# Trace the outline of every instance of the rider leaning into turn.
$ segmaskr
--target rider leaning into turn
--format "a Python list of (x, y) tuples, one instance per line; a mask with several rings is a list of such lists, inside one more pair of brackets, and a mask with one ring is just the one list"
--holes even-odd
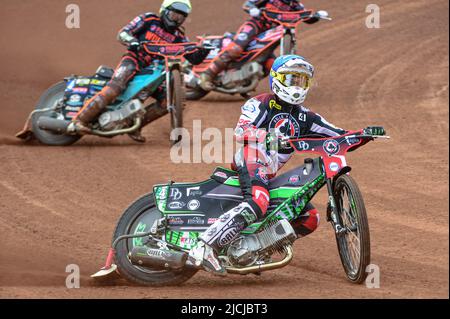
[[(256, 96), (245, 103), (235, 133), (237, 140), (245, 145), (235, 155), (232, 168), (238, 171), (240, 183), (244, 199), (242, 203), (224, 214), (201, 235), (198, 244), (190, 251), (190, 256), (197, 266), (203, 265), (205, 269), (216, 274), (224, 274), (226, 271), (216, 256), (218, 252), (232, 242), (242, 230), (255, 221), (264, 217), (269, 205), (269, 180), (275, 176), (277, 171), (290, 159), (294, 151), (292, 147), (282, 146), (282, 140), (291, 137), (298, 137), (311, 134), (327, 137), (332, 137), (346, 134), (346, 130), (335, 127), (318, 114), (311, 111), (302, 105), (308, 93), (314, 73), (314, 67), (302, 57), (294, 55), (287, 55), (276, 59), (270, 72), (270, 86), (273, 93)], [(313, 232), (319, 224), (319, 215), (317, 210), (309, 203), (299, 218), (292, 223), (296, 232), (299, 237), (305, 236)], [(383, 135), (383, 128), (371, 127), (372, 133)], [(267, 148), (268, 143), (272, 146)]]
[[(86, 102), (75, 119), (75, 125), (78, 132), (85, 132), (89, 131), (88, 124), (94, 120), (97, 116), (125, 90), (128, 84), (138, 72), (150, 65), (157, 59), (162, 59), (153, 55), (146, 54), (141, 48), (140, 41), (151, 41), (155, 43), (172, 43), (189, 42), (181, 27), (192, 9), (190, 0), (165, 0), (162, 4), (159, 16), (152, 13), (146, 13), (138, 16), (118, 32), (118, 40), (124, 45), (129, 48), (119, 63), (111, 80), (101, 91)], [(142, 127), (167, 113), (166, 104), (166, 97), (164, 87), (160, 87), (152, 96), (157, 101), (149, 106), (146, 114), (143, 119)], [(209, 50), (202, 49), (185, 56), (192, 64), (200, 64), (208, 54)], [(145, 142), (145, 138), (141, 135), (141, 131), (140, 130), (128, 135), (134, 140), (140, 142)]]
[[(252, 17), (239, 28), (233, 41), (216, 57), (207, 70), (200, 75), (200, 87), (206, 91), (212, 91), (215, 86), (213, 82), (217, 75), (227, 68), (230, 63), (240, 57), (250, 42), (259, 34), (272, 28), (274, 24), (263, 17), (261, 10), (265, 8), (269, 9), (273, 9), (281, 11), (301, 11), (305, 9), (304, 5), (297, 0), (249, 0), (244, 3), (243, 8)], [(326, 15), (325, 11), (320, 11), (303, 22), (311, 24), (319, 21), (321, 15)], [(267, 60), (267, 68), (270, 69), (273, 59)]]

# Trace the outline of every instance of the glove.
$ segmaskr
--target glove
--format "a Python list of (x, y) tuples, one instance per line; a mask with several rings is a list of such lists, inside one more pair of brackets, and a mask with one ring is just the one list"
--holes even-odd
[(256, 8), (251, 8), (249, 11), (250, 16), (256, 18), (260, 16), (261, 12), (261, 10), (255, 7)]
[(291, 148), (290, 143), (289, 145), (288, 139), (282, 136), (277, 136), (273, 134), (268, 134), (266, 137), (266, 149), (269, 150), (278, 150), (287, 149)]
[(327, 11), (323, 10), (321, 10), (317, 11), (314, 15), (315, 17), (320, 19), (327, 18), (328, 18), (329, 15)]
[(386, 133), (383, 127), (379, 126), (370, 126), (364, 129), (364, 134), (376, 136), (382, 136), (386, 134)]
[(133, 52), (137, 52), (141, 49), (141, 45), (140, 42), (136, 41), (134, 41), (129, 43), (128, 50), (132, 51)]

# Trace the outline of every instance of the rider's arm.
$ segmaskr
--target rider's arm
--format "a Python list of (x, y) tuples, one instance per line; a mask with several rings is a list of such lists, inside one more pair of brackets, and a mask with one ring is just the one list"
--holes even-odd
[(143, 14), (138, 16), (121, 29), (119, 30), (117, 38), (119, 42), (128, 47), (132, 42), (138, 42), (137, 34), (144, 29), (147, 23), (153, 19), (155, 19), (158, 17), (156, 15), (149, 13)]
[(252, 98), (243, 105), (241, 109), (241, 115), (235, 130), (235, 136), (237, 141), (241, 143), (251, 142), (264, 143), (267, 134), (266, 130), (259, 129), (259, 127), (265, 120), (267, 116), (267, 111), (264, 107), (262, 102), (257, 98)]
[[(196, 65), (197, 65), (203, 62), (204, 60), (208, 55), (211, 50), (212, 49), (208, 49), (200, 48), (195, 51), (184, 56), (191, 64)], [(184, 33), (180, 33), (177, 38), (177, 42), (190, 42), (188, 37), (185, 36)]]
[(333, 137), (342, 135), (347, 133), (347, 131), (341, 128), (337, 127), (330, 123), (319, 114), (309, 111), (308, 111), (306, 115), (307, 122), (309, 131), (307, 134), (317, 134), (328, 137)]

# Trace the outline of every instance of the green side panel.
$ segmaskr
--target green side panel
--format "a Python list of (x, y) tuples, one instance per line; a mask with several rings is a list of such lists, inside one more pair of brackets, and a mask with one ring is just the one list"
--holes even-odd
[(223, 183), (226, 185), (230, 186), (239, 187), (240, 185), (240, 183), (238, 179), (236, 178), (229, 178)]

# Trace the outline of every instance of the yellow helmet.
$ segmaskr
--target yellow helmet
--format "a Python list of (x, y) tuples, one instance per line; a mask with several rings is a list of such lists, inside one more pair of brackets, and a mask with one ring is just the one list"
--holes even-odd
[(161, 6), (160, 10), (160, 14), (163, 14), (164, 11), (168, 9), (172, 9), (181, 12), (179, 13), (184, 13), (186, 16), (189, 15), (192, 10), (192, 6), (190, 0), (164, 0)]

